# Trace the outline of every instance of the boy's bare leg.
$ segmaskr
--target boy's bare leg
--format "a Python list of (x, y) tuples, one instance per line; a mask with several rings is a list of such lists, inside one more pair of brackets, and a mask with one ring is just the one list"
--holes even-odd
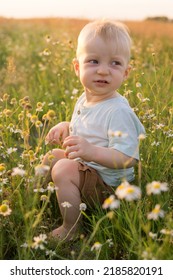
[(47, 153), (46, 154), (43, 159), (42, 162), (43, 165), (47, 165), (50, 166), (50, 169), (46, 175), (44, 179), (44, 181), (42, 187), (47, 186), (49, 182), (53, 181), (52, 180), (51, 175), (51, 171), (53, 167), (56, 163), (59, 160), (63, 158), (65, 158), (64, 150), (58, 149), (54, 149), (52, 150)]
[[(58, 187), (57, 193), (57, 197), (59, 205), (60, 210), (63, 218), (63, 224), (52, 232), (52, 236), (56, 236), (61, 239), (65, 238), (70, 239), (75, 235), (75, 233), (79, 227), (79, 222), (77, 222), (80, 214), (79, 206), (81, 202), (80, 192), (78, 188), (79, 186), (79, 177), (78, 164), (76, 161), (67, 159), (60, 159), (54, 166), (51, 173), (53, 181), (56, 187)], [(61, 204), (67, 202), (65, 207)], [(68, 209), (68, 202), (70, 206)]]

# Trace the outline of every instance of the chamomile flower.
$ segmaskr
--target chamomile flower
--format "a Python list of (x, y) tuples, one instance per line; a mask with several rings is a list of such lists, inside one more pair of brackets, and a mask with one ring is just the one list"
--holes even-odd
[(118, 186), (115, 192), (116, 196), (117, 194), (118, 199), (124, 199), (128, 201), (130, 201), (137, 200), (141, 198), (141, 189), (139, 187), (132, 185), (131, 185), (126, 181), (125, 181), (120, 185)]
[(7, 149), (7, 154), (9, 155), (17, 151), (17, 148), (15, 148), (11, 147)]
[(0, 215), (5, 216), (9, 216), (10, 215), (12, 211), (9, 206), (8, 204), (4, 203), (0, 206)]
[(145, 139), (146, 137), (146, 135), (144, 134), (140, 134), (138, 137), (138, 138), (140, 141)]
[(69, 208), (73, 206), (69, 203), (70, 202), (65, 201), (61, 203), (61, 206), (64, 208)]
[(38, 236), (34, 237), (34, 241), (32, 245), (32, 248), (36, 249), (40, 248), (38, 249), (44, 250), (45, 248), (45, 246), (43, 246), (47, 243), (46, 238), (47, 240), (47, 235), (45, 234), (41, 234)]
[(101, 250), (102, 244), (101, 243), (97, 241), (98, 242), (95, 242), (91, 248), (91, 251), (96, 250), (97, 252), (100, 248)]
[(165, 235), (169, 235), (173, 237), (173, 229), (171, 230), (166, 229), (162, 229), (161, 231), (160, 229), (160, 233), (164, 234)]
[(12, 173), (11, 176), (16, 176), (17, 175), (23, 177), (26, 173), (26, 171), (18, 167), (16, 167), (12, 169)]
[(47, 190), (51, 192), (52, 193), (57, 190), (58, 190), (58, 187), (55, 186), (53, 182), (49, 182), (48, 187), (47, 185)]
[(136, 82), (136, 86), (137, 88), (142, 87), (141, 83), (140, 82)]
[(47, 48), (45, 49), (44, 49), (42, 53), (41, 54), (41, 55), (46, 56), (50, 56), (51, 55), (51, 51)]
[(159, 217), (162, 218), (164, 217), (164, 211), (160, 209), (161, 207), (158, 203), (153, 210), (147, 215), (147, 218), (150, 220), (157, 220)]
[(110, 195), (107, 199), (106, 198), (102, 206), (103, 210), (104, 209), (110, 208), (111, 210), (114, 209), (119, 208), (120, 204), (120, 201), (115, 199), (115, 196), (114, 195)]
[(37, 165), (35, 168), (35, 175), (38, 176), (36, 175), (40, 176), (43, 176), (47, 174), (47, 173), (50, 169), (51, 168), (47, 165), (39, 164), (41, 165)]
[(150, 236), (153, 240), (157, 238), (157, 233), (149, 232), (149, 238)]
[(47, 195), (41, 195), (40, 200), (44, 202), (48, 201), (49, 199)]
[(168, 191), (168, 184), (166, 183), (162, 183), (158, 181), (153, 181), (152, 183), (148, 183), (146, 186), (146, 191), (148, 195), (155, 194), (161, 194), (159, 193), (164, 192)]

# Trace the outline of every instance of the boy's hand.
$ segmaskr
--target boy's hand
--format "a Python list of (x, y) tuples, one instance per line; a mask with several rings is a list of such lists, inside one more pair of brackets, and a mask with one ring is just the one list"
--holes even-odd
[(45, 143), (48, 144), (55, 144), (62, 145), (62, 144), (67, 136), (69, 136), (69, 122), (62, 122), (58, 124), (51, 128), (45, 139)]
[(79, 157), (84, 160), (87, 161), (92, 161), (94, 154), (94, 148), (95, 146), (82, 137), (73, 135), (74, 136), (69, 136), (64, 140), (63, 147), (64, 148), (66, 149), (65, 154), (69, 159), (74, 159)]

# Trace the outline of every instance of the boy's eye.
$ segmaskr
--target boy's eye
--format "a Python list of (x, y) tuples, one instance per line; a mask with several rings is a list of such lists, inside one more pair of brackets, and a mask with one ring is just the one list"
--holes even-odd
[(120, 61), (112, 61), (112, 65), (115, 66), (117, 65), (121, 65)]
[(98, 64), (98, 61), (94, 59), (93, 59), (89, 61), (91, 64)]

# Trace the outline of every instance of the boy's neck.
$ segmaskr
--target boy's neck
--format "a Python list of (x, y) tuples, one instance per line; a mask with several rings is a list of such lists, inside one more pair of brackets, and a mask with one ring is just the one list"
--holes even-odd
[(105, 98), (105, 95), (104, 97), (100, 96), (91, 96), (91, 95), (90, 93), (88, 97), (88, 95), (85, 91), (86, 99), (84, 103), (84, 106), (91, 106), (104, 101), (114, 98), (116, 98), (119, 94), (120, 93), (116, 92), (109, 96)]

